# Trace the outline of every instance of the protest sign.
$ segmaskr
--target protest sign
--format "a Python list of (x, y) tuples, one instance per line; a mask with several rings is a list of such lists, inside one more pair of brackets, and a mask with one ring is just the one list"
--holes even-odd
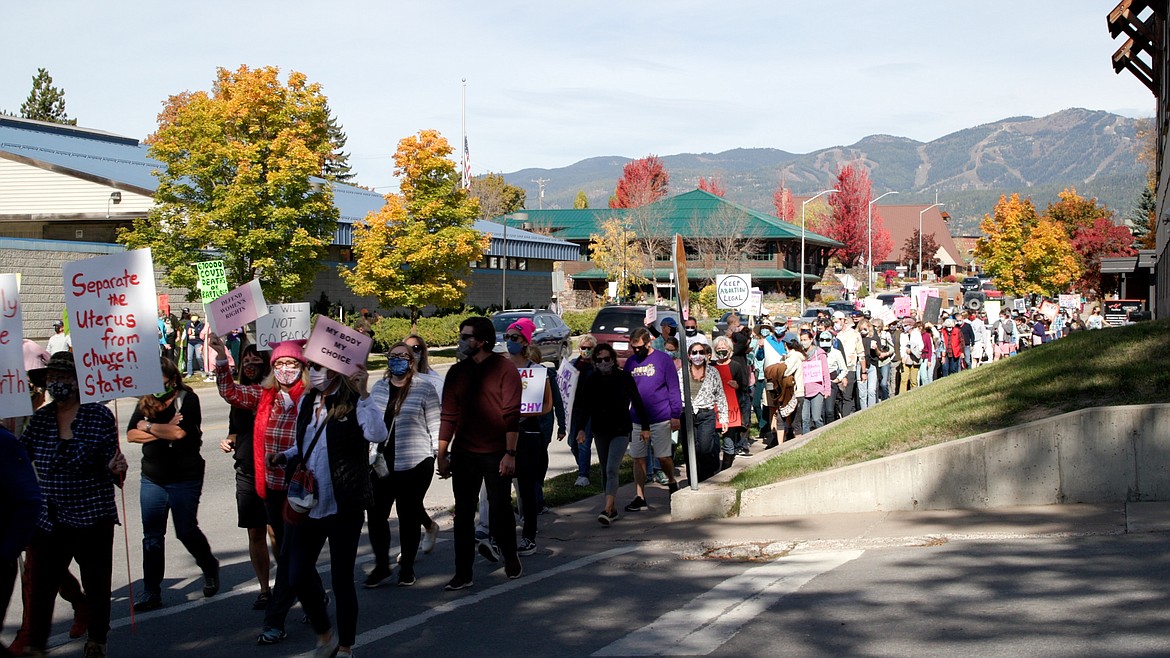
[[(571, 413), (580, 376), (580, 371), (568, 360), (564, 360), (556, 374), (556, 385), (560, 392), (565, 412), (565, 426), (566, 432), (572, 426)], [(576, 436), (569, 436), (567, 440), (576, 441)]]
[(1038, 311), (1050, 321), (1051, 323), (1059, 312), (1059, 306), (1055, 303), (1049, 300), (1045, 300), (1041, 304)]
[(1022, 298), (1016, 298), (1014, 301), (1014, 309), (1019, 312), (1026, 312), (1027, 308), (1027, 303), (1026, 299)]
[(268, 307), (264, 300), (261, 285), (257, 278), (206, 304), (212, 329), (218, 334), (225, 335), (234, 329), (245, 325), (268, 313)]
[(739, 308), (739, 312), (744, 315), (755, 317), (762, 315), (763, 304), (762, 302), (763, 292), (758, 288), (752, 288), (749, 294), (747, 302)]
[(655, 306), (651, 306), (646, 309), (644, 320), (644, 324), (652, 326), (656, 323), (657, 319), (657, 310)]
[(324, 366), (344, 375), (349, 376), (357, 372), (360, 366), (364, 365), (372, 344), (372, 339), (354, 329), (341, 324), (324, 316), (319, 316), (304, 351), (305, 357), (310, 361)]
[(201, 295), (201, 301), (205, 305), (229, 292), (224, 265), (222, 260), (195, 263), (198, 274), (198, 284)]
[(940, 297), (925, 297), (925, 305), (923, 309), (922, 321), (931, 323), (937, 325), (941, 314), (941, 307), (942, 301)]
[(892, 306), (894, 314), (897, 318), (904, 318), (912, 315), (911, 305), (912, 301), (910, 297), (901, 296), (894, 298)]
[(984, 311), (985, 311), (989, 322), (994, 322), (999, 319), (1001, 308), (1001, 300), (987, 300), (984, 304)]
[(547, 379), (547, 370), (543, 365), (530, 368), (520, 368), (519, 372), (522, 382), (522, 394), (520, 414), (539, 414), (543, 412), (544, 392)]
[(1079, 309), (1081, 305), (1079, 295), (1071, 294), (1059, 294), (1058, 299), (1060, 308)]
[(26, 376), (24, 369), (22, 312), (19, 298), (17, 277), (13, 274), (1, 274), (0, 279), (0, 418), (12, 418), (32, 415), (33, 411)]
[(803, 379), (805, 385), (812, 384), (818, 384), (824, 382), (824, 372), (819, 358), (802, 361)]
[(916, 301), (916, 308), (925, 310), (928, 298), (940, 298), (940, 293), (937, 288), (927, 287), (914, 287), (913, 296)]
[(128, 396), (135, 397), (160, 392), (164, 389), (159, 359), (155, 280), (151, 252), (149, 248), (70, 262), (63, 267), (67, 311), (71, 320), (73, 348), (82, 403), (96, 402)]
[(272, 345), (287, 340), (306, 340), (310, 337), (311, 325), (311, 307), (309, 303), (301, 303), (268, 305), (268, 314), (256, 319), (257, 348), (261, 350), (270, 350)]
[(727, 274), (716, 276), (716, 300), (718, 309), (738, 309), (748, 301), (751, 287), (751, 274)]
[(892, 307), (889, 307), (882, 304), (878, 310), (871, 312), (871, 316), (873, 319), (880, 320), (884, 326), (888, 327), (897, 321), (897, 317)]

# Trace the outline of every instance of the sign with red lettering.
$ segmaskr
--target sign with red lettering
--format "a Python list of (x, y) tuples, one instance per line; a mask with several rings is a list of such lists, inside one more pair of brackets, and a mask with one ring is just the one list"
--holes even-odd
[(0, 418), (12, 418), (31, 415), (33, 413), (26, 375), (24, 371), (22, 313), (19, 297), (17, 276), (13, 274), (1, 274), (0, 279)]
[(805, 385), (812, 384), (819, 384), (824, 382), (824, 373), (819, 358), (802, 361), (803, 380)]
[(213, 329), (217, 334), (226, 335), (233, 329), (242, 327), (269, 313), (264, 297), (259, 279), (255, 279), (217, 298), (206, 305)]
[(521, 414), (540, 414), (544, 412), (543, 405), (548, 372), (544, 365), (530, 368), (518, 368), (522, 383)]
[(164, 391), (159, 358), (155, 280), (151, 252), (148, 248), (71, 262), (63, 266), (66, 306), (69, 317), (81, 402), (96, 402), (130, 396), (135, 397)]
[(347, 376), (353, 375), (359, 367), (364, 365), (372, 344), (372, 338), (324, 316), (318, 316), (317, 320), (304, 351), (305, 357), (310, 361), (321, 365)]

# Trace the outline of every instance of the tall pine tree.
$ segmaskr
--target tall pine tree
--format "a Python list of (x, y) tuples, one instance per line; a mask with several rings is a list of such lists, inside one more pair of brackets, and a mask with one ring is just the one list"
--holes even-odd
[(347, 136), (329, 107), (326, 105), (327, 120), (326, 125), (327, 136), (332, 148), (331, 152), (324, 160), (322, 168), (322, 176), (332, 181), (346, 183), (352, 180), (355, 175), (348, 163), (349, 154), (343, 150), (347, 141)]
[(66, 116), (64, 90), (54, 86), (52, 76), (43, 68), (38, 68), (37, 74), (32, 78), (33, 86), (27, 99), (20, 107), (20, 116), (24, 118), (67, 125), (76, 125), (76, 119), (70, 119)]

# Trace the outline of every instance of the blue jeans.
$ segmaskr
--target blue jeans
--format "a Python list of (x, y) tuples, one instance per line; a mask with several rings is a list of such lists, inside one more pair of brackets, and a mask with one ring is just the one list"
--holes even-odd
[(204, 574), (216, 573), (218, 562), (213, 555), (207, 539), (198, 526), (198, 510), (203, 480), (195, 480), (159, 485), (144, 475), (141, 479), (140, 502), (143, 530), (143, 572), (144, 590), (149, 595), (160, 595), (165, 566), (165, 538), (168, 510), (174, 525), (176, 536), (193, 557)]
[(195, 344), (187, 344), (187, 352), (186, 373), (189, 377), (196, 372), (204, 372), (204, 363), (202, 351), (203, 343)]
[(825, 396), (822, 394), (817, 394), (811, 397), (805, 398), (804, 402), (801, 406), (802, 434), (807, 434), (814, 429), (821, 428), (824, 424), (824, 408)]
[[(594, 439), (591, 419), (582, 429), (573, 421), (567, 439), (578, 468), (578, 476), (588, 478), (590, 473), (592, 443)], [(585, 435), (585, 442), (579, 445), (576, 440), (577, 435), (583, 428)]]
[(768, 425), (765, 418), (763, 403), (763, 395), (766, 384), (765, 380), (761, 377), (757, 381), (752, 390), (752, 408), (756, 417), (758, 426), (759, 434), (765, 433), (768, 429)]
[(956, 374), (960, 371), (961, 365), (961, 357), (956, 357), (946, 356), (943, 364), (942, 371), (940, 376), (944, 377), (952, 374)]
[(919, 386), (923, 386), (933, 381), (934, 368), (936, 363), (933, 355), (932, 358), (922, 363), (919, 373)]
[(890, 395), (890, 386), (891, 364), (878, 367), (878, 398), (883, 401), (889, 399)]
[(865, 409), (876, 404), (878, 400), (877, 396), (878, 392), (877, 367), (874, 365), (869, 365), (865, 371), (867, 377), (866, 381), (861, 381), (860, 376), (861, 367), (859, 366), (858, 388), (860, 409)]

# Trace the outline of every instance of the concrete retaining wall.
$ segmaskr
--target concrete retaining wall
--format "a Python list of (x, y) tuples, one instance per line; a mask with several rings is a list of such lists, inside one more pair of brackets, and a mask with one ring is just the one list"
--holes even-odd
[(1170, 500), (1170, 404), (1090, 408), (906, 453), (741, 492), (740, 516), (770, 516), (905, 510), (930, 510), (997, 507), (1046, 504)]

